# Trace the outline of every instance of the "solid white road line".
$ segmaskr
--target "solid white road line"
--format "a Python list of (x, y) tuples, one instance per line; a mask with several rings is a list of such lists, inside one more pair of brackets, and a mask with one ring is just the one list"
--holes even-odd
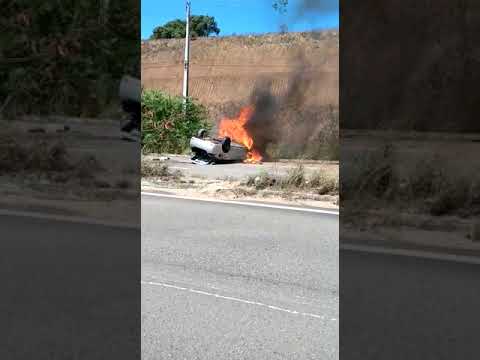
[(184, 200), (198, 201), (205, 202), (226, 204), (233, 205), (238, 205), (254, 207), (267, 208), (287, 210), (304, 212), (326, 214), (339, 216), (339, 212), (330, 210), (319, 209), (288, 206), (270, 204), (239, 201), (224, 200), (190, 197), (167, 194), (163, 194), (147, 192), (140, 193), (147, 196), (163, 198), (170, 198)]
[(140, 228), (140, 225), (127, 224), (101, 220), (91, 218), (76, 216), (72, 216), (55, 214), (51, 214), (36, 212), (23, 211), (7, 210), (0, 209), (0, 216), (8, 216), (25, 217), (37, 219), (48, 220), (63, 222), (80, 223), (85, 224), (105, 226), (121, 228), (135, 229)]
[(418, 250), (398, 249), (388, 248), (377, 246), (346, 244), (340, 244), (340, 250), (344, 250), (378, 254), (391, 255), (409, 257), (420, 258), (432, 260), (436, 260), (470, 264), (480, 265), (480, 257), (468, 256), (426, 251)]
[(141, 281), (141, 285), (147, 285), (168, 288), (175, 289), (180, 291), (184, 291), (222, 299), (241, 303), (258, 306), (264, 307), (272, 310), (279, 311), (287, 313), (294, 315), (299, 315), (319, 319), (326, 320), (335, 321), (338, 319), (334, 318), (328, 319), (324, 316), (316, 314), (311, 313), (301, 312), (294, 310), (279, 307), (255, 301), (226, 296), (214, 293), (211, 293), (195, 289), (182, 287), (164, 283), (145, 281)]

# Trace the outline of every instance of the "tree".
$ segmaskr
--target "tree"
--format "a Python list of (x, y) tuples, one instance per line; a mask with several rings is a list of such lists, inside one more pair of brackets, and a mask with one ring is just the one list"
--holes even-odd
[(2, 18), (0, 22), (0, 112), (12, 117), (24, 113), (50, 113), (94, 117), (111, 101), (116, 101), (118, 81), (125, 73), (140, 77), (139, 51), (138, 40), (140, 8), (138, 0), (117, 1), (99, 0), (64, 0), (57, 2), (34, 0), (27, 1), (5, 0), (2, 4)]
[(164, 39), (177, 38), (181, 38), (185, 36), (186, 28), (186, 22), (177, 18), (176, 20), (171, 21), (162, 26), (155, 28), (151, 37), (153, 39)]
[[(190, 32), (192, 37), (207, 37), (213, 34), (219, 35), (220, 31), (214, 17), (200, 15), (202, 16), (192, 15), (190, 21)], [(151, 39), (160, 39), (181, 38), (185, 37), (186, 27), (186, 22), (180, 19), (176, 19), (154, 29)]]
[(277, 11), (281, 14), (285, 14), (287, 10), (288, 2), (288, 0), (274, 0), (272, 5), (275, 11)]

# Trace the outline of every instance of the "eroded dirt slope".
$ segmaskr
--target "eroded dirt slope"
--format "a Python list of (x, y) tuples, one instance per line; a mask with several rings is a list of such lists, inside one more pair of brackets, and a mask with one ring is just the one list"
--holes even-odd
[[(270, 87), (273, 94), (281, 94), (289, 88), (296, 72), (301, 71), (312, 80), (305, 94), (307, 107), (338, 106), (338, 32), (334, 31), (311, 33), (296, 33), (268, 35), (196, 39), (191, 43), (190, 94), (207, 105), (213, 116), (232, 111), (241, 104), (246, 104), (256, 85), (263, 80), (271, 81)], [(183, 49), (184, 43), (182, 39), (142, 41), (142, 83), (145, 88), (161, 89), (172, 94), (181, 94), (183, 71)]]

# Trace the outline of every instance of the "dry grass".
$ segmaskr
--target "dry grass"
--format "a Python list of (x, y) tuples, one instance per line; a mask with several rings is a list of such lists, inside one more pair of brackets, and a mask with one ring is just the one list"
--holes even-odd
[[(280, 33), (234, 36), (223, 37), (199, 38), (193, 40), (191, 45), (192, 51), (192, 60), (211, 59), (211, 52), (214, 50), (224, 56), (232, 49), (243, 49), (248, 52), (253, 52), (252, 49), (261, 50), (259, 55), (266, 56), (266, 52), (275, 50), (276, 55), (285, 53), (289, 53), (300, 47), (310, 51), (322, 50), (328, 54), (335, 53), (336, 47), (338, 48), (338, 32), (334, 31), (323, 31), (319, 32), (305, 32), (278, 34)], [(159, 58), (171, 61), (179, 62), (183, 55), (184, 43), (184, 39), (160, 39), (158, 40), (152, 40), (142, 41), (141, 45), (142, 57), (142, 62), (146, 64), (150, 64), (158, 62)], [(242, 56), (238, 53), (234, 53), (231, 57), (237, 59)]]
[(322, 171), (317, 171), (309, 175), (308, 176), (303, 165), (298, 165), (288, 171), (286, 175), (273, 175), (266, 172), (262, 172), (257, 175), (248, 177), (245, 183), (246, 186), (253, 187), (257, 190), (262, 190), (269, 189), (287, 192), (296, 191), (302, 191), (322, 195), (338, 195), (339, 190), (338, 179), (333, 176)]
[(309, 179), (309, 187), (316, 190), (317, 193), (321, 195), (332, 194), (339, 194), (339, 183), (337, 179), (321, 171), (316, 171)]
[(142, 177), (149, 178), (157, 178), (169, 180), (178, 180), (182, 177), (182, 173), (178, 170), (172, 172), (166, 164), (157, 165), (146, 161), (142, 161), (141, 166), (141, 173)]
[(357, 159), (349, 168), (342, 171), (341, 197), (346, 207), (357, 202), (371, 207), (388, 202), (389, 206), (400, 209), (407, 209), (431, 214), (435, 216), (450, 215), (471, 216), (480, 214), (480, 178), (478, 174), (473, 176), (451, 176), (446, 164), (439, 158), (435, 157), (431, 158), (425, 156), (416, 160), (412, 171), (396, 168), (396, 161), (391, 145), (388, 144), (370, 154)]
[(61, 184), (71, 183), (75, 182), (83, 186), (103, 188), (107, 188), (111, 186), (96, 177), (100, 174), (106, 171), (94, 155), (86, 155), (77, 160), (73, 160), (68, 151), (65, 144), (61, 141), (55, 142), (37, 141), (29, 142), (27, 141), (21, 142), (10, 136), (2, 136), (0, 139), (0, 176), (22, 176), (26, 179), (45, 179), (52, 183)]
[(0, 175), (14, 173), (22, 171), (32, 172), (35, 171), (46, 171), (46, 172), (71, 170), (72, 166), (68, 160), (65, 145), (61, 142), (51, 144), (44, 142), (36, 143), (30, 146), (20, 144), (14, 137), (4, 136), (0, 140)]

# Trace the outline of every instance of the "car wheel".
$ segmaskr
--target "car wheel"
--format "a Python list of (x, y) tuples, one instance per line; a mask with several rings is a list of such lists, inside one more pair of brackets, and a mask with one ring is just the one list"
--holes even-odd
[(229, 151), (231, 147), (231, 139), (229, 137), (225, 137), (222, 141), (222, 151), (225, 153), (229, 152)]
[(205, 137), (207, 132), (206, 131), (205, 129), (200, 129), (197, 134), (197, 137), (202, 139), (203, 138)]

